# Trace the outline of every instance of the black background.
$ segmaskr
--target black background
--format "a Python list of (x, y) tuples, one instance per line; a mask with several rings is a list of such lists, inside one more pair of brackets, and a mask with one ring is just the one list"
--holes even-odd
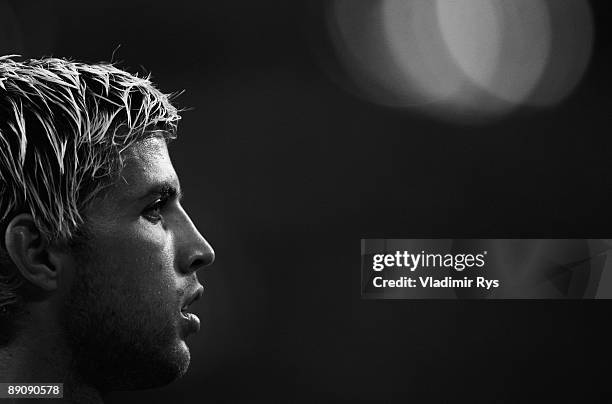
[(179, 99), (180, 106), (195, 108), (184, 114), (178, 139), (170, 149), (186, 195), (185, 205), (195, 223), (216, 249), (217, 263), (200, 277), (207, 291), (198, 308), (204, 330), (189, 341), (193, 356), (190, 371), (183, 379), (159, 390), (111, 394), (108, 403), (127, 403), (140, 398), (152, 403), (199, 401), (219, 402), (424, 401), (476, 401), (605, 400), (611, 376), (612, 334), (607, 325), (612, 307), (608, 301), (377, 301), (360, 300), (360, 238), (425, 237), (610, 237), (612, 233), (612, 140), (609, 133), (611, 80), (609, 10), (606, 0), (592, 2), (596, 26), (595, 47), (589, 69), (575, 93), (555, 109), (521, 110), (491, 125), (457, 126), (413, 113), (370, 105), (337, 85), (321, 66), (319, 56), (330, 52), (324, 33), (325, 2), (321, 1), (68, 1), (14, 1), (2, 1), (1, 53), (17, 53), (29, 57), (53, 55), (94, 62), (113, 58), (132, 71), (152, 71), (154, 80), (163, 91), (188, 90)]

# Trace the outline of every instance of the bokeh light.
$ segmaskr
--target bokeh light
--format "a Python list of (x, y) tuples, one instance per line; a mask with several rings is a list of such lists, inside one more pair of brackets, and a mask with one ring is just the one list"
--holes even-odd
[(382, 0), (374, 2), (356, 2), (349, 0), (335, 0), (329, 12), (329, 28), (335, 47), (352, 85), (362, 96), (375, 103), (397, 107), (412, 107), (440, 117), (462, 121), (475, 118), (491, 118), (503, 115), (522, 105), (552, 106), (566, 98), (583, 75), (590, 57), (593, 33), (593, 22), (588, 4), (583, 0), (431, 0)]

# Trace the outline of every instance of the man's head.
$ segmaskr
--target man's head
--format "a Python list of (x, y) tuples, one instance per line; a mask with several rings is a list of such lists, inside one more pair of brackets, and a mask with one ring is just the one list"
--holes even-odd
[(179, 116), (169, 97), (156, 89), (148, 79), (135, 76), (107, 64), (89, 65), (51, 58), (21, 62), (9, 57), (0, 58), (0, 229), (0, 316), (18, 338), (20, 330), (38, 326), (42, 332), (56, 332), (70, 353), (77, 376), (101, 389), (152, 387), (169, 382), (184, 373), (189, 363), (189, 352), (184, 341), (185, 336), (199, 327), (198, 318), (183, 309), (203, 292), (195, 271), (214, 261), (214, 253), (180, 205), (181, 188), (167, 151), (167, 142), (174, 137)]

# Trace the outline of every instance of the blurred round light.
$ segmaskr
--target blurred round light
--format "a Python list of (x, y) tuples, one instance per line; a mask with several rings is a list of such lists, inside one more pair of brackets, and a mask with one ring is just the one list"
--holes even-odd
[(376, 103), (402, 107), (417, 106), (425, 111), (452, 118), (463, 116), (496, 116), (520, 105), (551, 105), (565, 98), (581, 77), (588, 63), (592, 38), (592, 21), (588, 6), (584, 0), (384, 0), (373, 2), (357, 2), (350, 0), (335, 0), (330, 21), (336, 48), (354, 84), (364, 96)]
[(472, 82), (501, 100), (514, 104), (519, 104), (525, 100), (538, 82), (546, 64), (550, 47), (550, 27), (546, 5), (540, 0), (514, 0), (510, 1), (498, 0), (436, 0), (441, 32), (455, 61)]
[(546, 2), (550, 17), (551, 24), (551, 48), (547, 65), (537, 86), (529, 98), (528, 103), (537, 106), (548, 106), (556, 104), (568, 96), (583, 76), (591, 56), (593, 39), (593, 18), (588, 4), (581, 0), (547, 0)]
[[(375, 23), (383, 27), (383, 42), (388, 53), (387, 61), (404, 74), (403, 79), (407, 80), (407, 85), (411, 88), (408, 92), (404, 90), (405, 86), (393, 86), (391, 91), (404, 91), (404, 96), (409, 94), (411, 103), (426, 103), (443, 101), (452, 97), (464, 87), (465, 76), (454, 64), (452, 58), (447, 49), (437, 24), (435, 9), (431, 7), (431, 0), (417, 0), (408, 2), (401, 0), (387, 0), (382, 3), (380, 21)], [(399, 76), (395, 76), (394, 80), (396, 84), (401, 80)]]
[(472, 81), (484, 87), (489, 87), (498, 67), (502, 37), (503, 22), (492, 1), (488, 0), (453, 1), (437, 0), (436, 4), (437, 14), (436, 28), (440, 29), (445, 44), (453, 58), (453, 60)]

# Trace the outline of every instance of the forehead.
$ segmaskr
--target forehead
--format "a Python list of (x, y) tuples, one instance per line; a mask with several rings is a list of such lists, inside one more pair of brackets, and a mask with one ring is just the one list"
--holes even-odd
[(130, 216), (142, 208), (143, 204), (152, 202), (143, 200), (151, 194), (152, 190), (159, 189), (160, 185), (172, 185), (175, 189), (180, 189), (179, 181), (171, 162), (165, 140), (161, 138), (150, 138), (136, 143), (122, 153), (124, 166), (117, 181), (104, 192), (103, 196), (94, 200), (84, 211), (84, 215), (91, 228), (100, 231), (106, 229), (117, 230), (113, 226), (125, 216)]
[(119, 178), (113, 190), (123, 199), (132, 199), (139, 196), (151, 187), (161, 183), (172, 183), (178, 185), (178, 179), (170, 158), (165, 140), (158, 137), (154, 137), (138, 142), (123, 152), (122, 154), (124, 165)]

